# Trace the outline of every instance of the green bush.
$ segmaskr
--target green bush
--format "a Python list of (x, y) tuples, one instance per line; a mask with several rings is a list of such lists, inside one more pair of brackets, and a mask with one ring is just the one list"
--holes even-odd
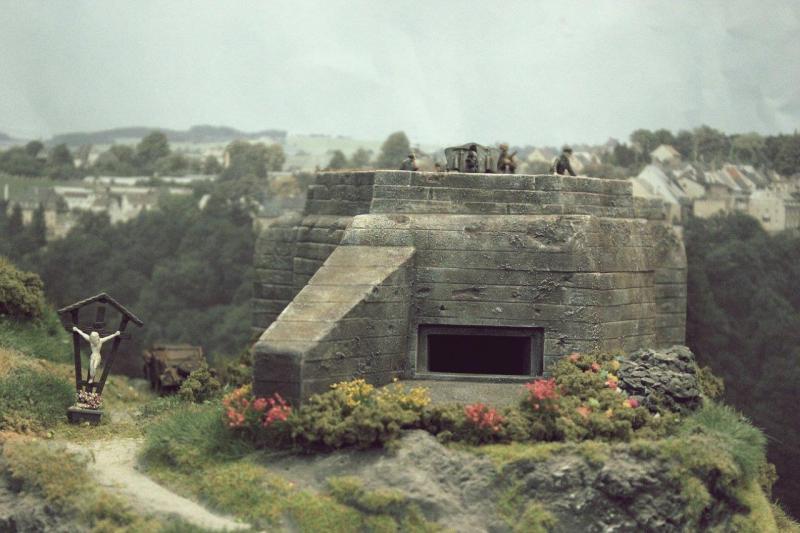
[(11, 370), (5, 375), (0, 377), (0, 428), (23, 430), (38, 430), (51, 427), (66, 417), (66, 409), (75, 402), (75, 391), (74, 386), (59, 376), (29, 367), (19, 367)]
[(178, 393), (179, 397), (184, 400), (199, 403), (209, 400), (218, 396), (221, 388), (220, 383), (212, 373), (207, 364), (203, 363), (200, 368), (192, 372), (182, 384)]
[(321, 450), (355, 446), (363, 449), (382, 444), (396, 438), (402, 429), (415, 427), (419, 417), (419, 411), (406, 408), (398, 403), (368, 400), (351, 405), (346, 392), (340, 388), (322, 394), (314, 395), (291, 415), (288, 420), (293, 440), (303, 448)]
[(697, 366), (697, 377), (699, 386), (702, 393), (707, 399), (717, 399), (722, 397), (725, 391), (724, 382), (722, 378), (715, 375), (709, 367), (701, 367)]
[(752, 426), (745, 417), (730, 407), (707, 401), (704, 406), (692, 416), (685, 420), (680, 429), (680, 433), (684, 435), (702, 434), (712, 438), (715, 442), (718, 452), (729, 454), (739, 469), (743, 479), (748, 480), (756, 479), (762, 466), (765, 462), (766, 444), (766, 438), (760, 430)]
[(19, 270), (12, 264), (4, 258), (0, 257), (0, 316), (6, 315), (14, 319), (23, 320), (35, 319), (41, 317), (45, 308), (45, 303), (43, 291), (43, 284), (41, 278), (36, 274)]

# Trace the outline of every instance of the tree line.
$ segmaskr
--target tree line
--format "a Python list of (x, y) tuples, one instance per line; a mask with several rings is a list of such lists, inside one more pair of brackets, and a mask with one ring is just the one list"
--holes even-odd
[(227, 148), (230, 164), (225, 170), (217, 158), (211, 155), (202, 160), (173, 151), (165, 134), (156, 130), (146, 135), (135, 146), (115, 144), (100, 154), (93, 164), (88, 164), (90, 146), (81, 146), (74, 155), (66, 144), (59, 144), (48, 149), (39, 141), (31, 141), (23, 146), (16, 146), (0, 152), (0, 173), (30, 177), (45, 177), (57, 180), (65, 180), (81, 178), (87, 175), (142, 176), (166, 175), (177, 176), (189, 174), (223, 175), (227, 178), (235, 178), (248, 173), (263, 178), (268, 170), (281, 170), (286, 158), (279, 144), (270, 145), (239, 140), (231, 142)]
[[(0, 225), (4, 236), (16, 230), (13, 245), (4, 237), (2, 253), (21, 268), (38, 273), (44, 282), (47, 299), (57, 308), (101, 292), (107, 292), (134, 311), (145, 321), (146, 327), (135, 335), (127, 348), (127, 371), (140, 370), (140, 356), (143, 348), (156, 341), (189, 343), (203, 346), (211, 361), (221, 364), (231, 357), (240, 355), (250, 340), (250, 301), (252, 290), (252, 260), (255, 240), (251, 215), (245, 203), (240, 202), (236, 192), (221, 184), (197, 191), (193, 196), (168, 196), (160, 204), (158, 210), (145, 211), (130, 221), (111, 225), (107, 214), (84, 212), (66, 237), (45, 244), (35, 239), (32, 231), (8, 228), (17, 224), (15, 211), (3, 216)], [(200, 208), (200, 198), (207, 195), (206, 199)]]
[(680, 130), (676, 134), (666, 129), (651, 130), (645, 129), (636, 130), (630, 134), (630, 144), (617, 144), (604, 162), (614, 165), (627, 168), (644, 165), (650, 162), (650, 153), (661, 144), (670, 145), (678, 151), (684, 161), (715, 167), (725, 163), (748, 164), (758, 168), (773, 170), (782, 175), (789, 176), (800, 172), (800, 133), (764, 136), (757, 133), (727, 134), (705, 125), (691, 130)]

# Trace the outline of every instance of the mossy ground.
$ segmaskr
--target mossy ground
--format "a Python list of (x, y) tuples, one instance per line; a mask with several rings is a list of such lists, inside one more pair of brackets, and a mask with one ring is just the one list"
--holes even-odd
[(430, 523), (398, 493), (373, 492), (352, 484), (354, 480), (332, 479), (327, 490), (321, 493), (305, 490), (269, 471), (265, 454), (235, 436), (223, 426), (219, 402), (202, 404), (183, 404), (166, 416), (150, 424), (147, 431), (147, 441), (141, 462), (149, 476), (179, 493), (198, 499), (211, 509), (233, 515), (259, 528), (274, 528), (285, 523), (300, 531), (327, 531), (342, 532), (365, 531), (436, 531), (440, 529)]

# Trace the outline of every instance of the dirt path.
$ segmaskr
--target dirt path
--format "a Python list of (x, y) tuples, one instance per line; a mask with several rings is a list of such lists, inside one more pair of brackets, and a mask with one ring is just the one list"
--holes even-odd
[(89, 447), (94, 456), (94, 462), (89, 462), (89, 470), (100, 485), (123, 494), (127, 498), (131, 498), (142, 511), (151, 513), (176, 515), (188, 522), (205, 529), (228, 530), (249, 529), (248, 525), (237, 522), (232, 518), (213, 514), (197, 503), (176, 494), (158, 484), (137, 470), (136, 454), (141, 444), (140, 439), (117, 439), (106, 441), (93, 442)]

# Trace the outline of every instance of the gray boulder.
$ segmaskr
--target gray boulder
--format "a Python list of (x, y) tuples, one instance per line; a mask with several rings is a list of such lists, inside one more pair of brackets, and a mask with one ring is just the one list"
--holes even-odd
[(665, 408), (671, 411), (684, 413), (692, 411), (701, 406), (702, 398), (694, 355), (687, 347), (677, 345), (665, 350), (657, 350), (647, 349), (634, 352), (623, 361), (618, 372), (619, 386), (621, 388), (653, 412)]

